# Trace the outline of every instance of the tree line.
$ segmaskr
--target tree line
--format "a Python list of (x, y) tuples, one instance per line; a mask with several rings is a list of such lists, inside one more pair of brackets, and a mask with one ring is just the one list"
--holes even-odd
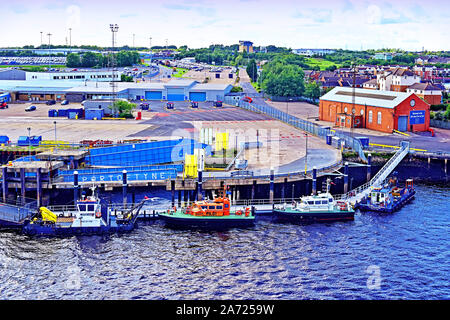
[[(112, 66), (112, 54), (103, 55), (99, 53), (89, 52), (81, 54), (73, 53), (67, 54), (67, 60), (66, 65), (71, 68), (80, 67), (84, 67), (91, 68), (96, 67), (101, 68), (108, 67)], [(138, 52), (134, 51), (121, 51), (114, 54), (115, 58), (115, 65), (118, 67), (132, 66), (132, 65), (140, 63), (140, 56)]]

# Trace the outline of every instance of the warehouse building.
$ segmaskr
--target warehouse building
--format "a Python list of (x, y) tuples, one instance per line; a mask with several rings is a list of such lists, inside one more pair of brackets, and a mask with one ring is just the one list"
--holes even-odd
[[(116, 91), (118, 98), (121, 98), (133, 101), (159, 101), (163, 100), (168, 101), (187, 101), (187, 100), (200, 102), (209, 101), (224, 100), (224, 96), (231, 91), (232, 86), (225, 84), (201, 84), (196, 81), (190, 80), (172, 80), (167, 83), (151, 83), (147, 82), (135, 83), (128, 83), (122, 82), (116, 83)], [(67, 99), (72, 100), (81, 101), (87, 99), (104, 99), (112, 96), (112, 87), (107, 83), (86, 83), (86, 84), (68, 89), (66, 92)]]
[[(115, 95), (119, 98), (135, 101), (196, 101), (198, 102), (224, 100), (225, 95), (231, 91), (233, 85), (225, 84), (201, 84), (193, 80), (176, 80), (174, 79), (166, 83), (157, 83), (143, 82), (139, 83), (123, 82), (116, 82)], [(81, 102), (85, 100), (96, 99), (108, 99), (112, 97), (113, 91), (110, 82), (84, 81), (86, 82), (55, 80), (6, 81), (0, 81), (0, 92), (9, 92), (11, 95), (11, 100), (28, 101), (48, 100), (52, 99), (57, 100), (68, 100), (71, 102)]]
[(353, 88), (337, 87), (320, 98), (319, 113), (319, 120), (332, 122), (336, 127), (359, 128), (365, 128), (383, 132), (392, 133), (394, 129), (402, 132), (411, 131), (428, 131), (430, 119), (430, 105), (413, 93), (364, 89), (355, 88), (355, 99), (353, 104)]

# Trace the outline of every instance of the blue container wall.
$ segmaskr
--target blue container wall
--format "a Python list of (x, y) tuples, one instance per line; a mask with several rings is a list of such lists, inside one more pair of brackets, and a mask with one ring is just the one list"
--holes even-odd
[(18, 146), (28, 146), (30, 144), (30, 140), (29, 140), (28, 136), (20, 136), (18, 139), (18, 143), (17, 141)]
[(184, 160), (185, 154), (193, 154), (194, 148), (197, 145), (195, 141), (190, 139), (180, 139), (178, 140), (170, 140), (154, 142), (131, 144), (109, 147), (91, 149), (90, 154), (86, 159), (86, 163), (90, 165), (100, 165), (121, 166), (141, 164), (146, 164), (148, 165), (175, 162)]

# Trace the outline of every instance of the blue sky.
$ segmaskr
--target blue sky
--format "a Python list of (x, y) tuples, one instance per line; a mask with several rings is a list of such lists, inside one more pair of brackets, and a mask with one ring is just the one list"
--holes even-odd
[(72, 44), (86, 44), (111, 45), (110, 22), (119, 24), (118, 45), (132, 45), (134, 36), (136, 46), (149, 46), (151, 36), (152, 45), (165, 45), (166, 38), (170, 44), (185, 45), (195, 48), (208, 46), (214, 43), (234, 44), (241, 40), (251, 40), (256, 45), (275, 45), (296, 48), (330, 48), (367, 49), (388, 47), (409, 50), (450, 50), (450, 0), (415, 1), (401, 0), (392, 1), (336, 0), (307, 1), (303, 0), (229, 0), (225, 1), (185, 0), (132, 0), (126, 1), (120, 0), (16, 0), (12, 1), (0, 0), (3, 9), (0, 47), (41, 43), (41, 30), (44, 36), (43, 43), (49, 43), (47, 34), (51, 33), (51, 44), (65, 44), (69, 39), (68, 29), (72, 27)]

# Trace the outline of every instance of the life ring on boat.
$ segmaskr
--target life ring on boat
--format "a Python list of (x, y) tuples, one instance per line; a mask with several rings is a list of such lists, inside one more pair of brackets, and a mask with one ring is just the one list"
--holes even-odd
[(238, 216), (242, 215), (242, 210), (237, 210), (235, 213), (235, 215), (240, 215)]
[(250, 209), (248, 208), (246, 208), (245, 212), (245, 216), (248, 217), (250, 212)]
[(97, 218), (101, 218), (101, 214), (102, 215), (100, 211), (98, 211), (97, 213), (96, 211), (95, 217)]

